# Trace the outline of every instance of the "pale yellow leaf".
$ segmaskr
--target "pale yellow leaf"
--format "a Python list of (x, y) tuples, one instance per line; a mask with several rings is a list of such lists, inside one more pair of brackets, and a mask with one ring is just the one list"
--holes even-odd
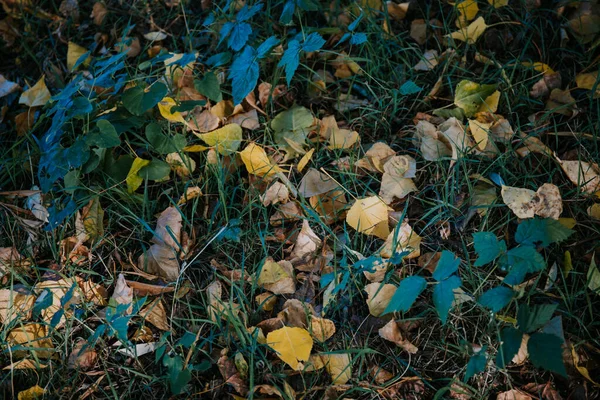
[(133, 162), (126, 178), (127, 187), (129, 193), (133, 193), (139, 188), (143, 181), (142, 177), (138, 175), (140, 169), (149, 164), (150, 160), (143, 159), (138, 156)]
[(593, 72), (589, 73), (578, 74), (575, 79), (578, 87), (583, 89), (592, 90), (595, 88), (594, 96), (592, 97), (596, 98), (600, 97), (600, 83), (598, 80), (598, 71)]
[(49, 365), (42, 364), (34, 360), (30, 359), (25, 359), (14, 362), (2, 369), (4, 370), (18, 370), (25, 369), (23, 370), (32, 369), (36, 369), (40, 368), (41, 369), (49, 367), (47, 366)]
[(260, 196), (261, 203), (265, 206), (274, 205), (278, 203), (286, 204), (289, 200), (289, 191), (287, 187), (283, 183), (279, 182), (274, 182), (266, 191), (263, 195)]
[(597, 164), (590, 163), (582, 161), (568, 161), (558, 160), (563, 170), (572, 183), (580, 187), (585, 193), (593, 194), (598, 191), (600, 191), (600, 175), (599, 177), (600, 170)]
[(368, 293), (367, 304), (370, 314), (376, 317), (380, 316), (383, 312), (389, 303), (397, 288), (396, 285), (390, 284), (383, 284), (376, 282), (366, 285), (364, 289)]
[(388, 173), (384, 173), (382, 177), (379, 196), (386, 204), (391, 204), (395, 198), (402, 199), (409, 194), (418, 190), (412, 179), (399, 177), (392, 175)]
[(300, 259), (311, 254), (315, 254), (317, 250), (321, 247), (322, 243), (321, 239), (319, 238), (311, 228), (306, 218), (303, 222), (301, 230), (298, 234), (294, 246), (292, 253), (290, 254), (290, 258), (293, 262), (294, 259)]
[(333, 385), (342, 385), (347, 383), (351, 378), (352, 374), (351, 363), (351, 359), (350, 355), (346, 353), (347, 354), (322, 354), (320, 355), (327, 371), (331, 377)]
[[(73, 42), (69, 41), (68, 43), (67, 60), (67, 67), (70, 72), (74, 67), (77, 62), (87, 51), (87, 49)], [(83, 60), (82, 65), (86, 67), (90, 64), (91, 58), (89, 55), (84, 62)]]
[(478, 112), (484, 112), (495, 113), (497, 110), (500, 98), (501, 92), (496, 90), (496, 91), (487, 97), (486, 97), (484, 101), (479, 107)]
[(19, 104), (24, 104), (30, 107), (43, 106), (51, 99), (51, 95), (45, 83), (45, 78), (43, 75), (38, 82), (33, 86), (21, 94), (19, 100)]
[(259, 286), (276, 294), (289, 294), (294, 293), (296, 289), (293, 274), (293, 265), (287, 261), (274, 262), (272, 258), (268, 257), (262, 267), (257, 282)]
[(195, 135), (202, 139), (208, 145), (215, 148), (216, 151), (223, 155), (229, 155), (237, 151), (240, 146), (242, 138), (242, 129), (239, 124), (232, 123), (208, 133), (199, 134), (195, 133)]
[(483, 151), (487, 146), (489, 138), (489, 131), (492, 123), (486, 123), (480, 122), (476, 120), (469, 120), (469, 127), (472, 135), (476, 142), (479, 149)]
[(8, 289), (0, 289), (0, 324), (4, 324), (4, 326), (9, 326), (10, 322), (15, 319), (19, 319), (26, 320), (30, 318), (34, 303), (36, 299), (36, 296), (29, 294), (24, 294)]
[(50, 358), (54, 353), (54, 349), (52, 341), (47, 332), (47, 326), (45, 325), (34, 323), (28, 323), (30, 324), (21, 325), (11, 330), (8, 334), (6, 342), (9, 346), (18, 346), (22, 348), (22, 350), (12, 350), (12, 357), (22, 358), (29, 354), (32, 354), (40, 358)]
[(337, 149), (346, 149), (350, 148), (356, 144), (360, 139), (358, 132), (345, 129), (334, 129), (329, 139), (329, 143), (328, 147), (330, 150)]
[(167, 320), (167, 314), (164, 305), (160, 299), (161, 298), (157, 298), (141, 310), (140, 309), (139, 315), (157, 328), (164, 331), (169, 331), (171, 330)]
[(591, 376), (587, 368), (579, 365), (579, 360), (580, 362), (579, 356), (573, 345), (570, 346), (573, 363), (576, 368), (581, 375), (595, 386), (600, 388), (600, 383), (596, 382)]
[(42, 399), (46, 393), (46, 389), (43, 388), (38, 385), (36, 385), (26, 390), (22, 391), (18, 393), (18, 400), (29, 400)]
[(158, 108), (162, 117), (171, 122), (176, 123), (186, 123), (186, 122), (181, 113), (177, 111), (171, 111), (173, 107), (177, 106), (176, 102), (173, 98), (169, 97), (164, 97), (158, 104)]
[(304, 329), (295, 327), (284, 327), (271, 332), (267, 336), (267, 345), (277, 352), (277, 356), (294, 370), (302, 370), (303, 366), (301, 362), (308, 360), (313, 346), (313, 340), (308, 331)]
[(514, 212), (517, 217), (522, 219), (529, 218), (533, 218), (535, 214), (535, 205), (533, 200), (537, 193), (532, 190), (523, 188), (511, 187), (503, 185), (502, 188), (501, 193), (504, 203)]
[(588, 288), (592, 291), (596, 293), (600, 293), (600, 272), (595, 262), (595, 253), (593, 253), (592, 257), (587, 274)]
[(348, 212), (346, 218), (348, 224), (359, 232), (369, 235), (374, 235), (385, 240), (389, 234), (388, 217), (389, 207), (377, 196), (372, 196), (367, 198), (357, 199)]
[(311, 316), (311, 333), (314, 339), (318, 341), (323, 342), (329, 339), (335, 334), (336, 330), (335, 324), (332, 320)]
[(240, 154), (240, 156), (246, 167), (249, 173), (259, 176), (270, 176), (278, 173), (282, 171), (277, 165), (272, 163), (263, 148), (257, 145), (253, 142), (250, 142)]
[(300, 160), (297, 165), (298, 172), (302, 172), (302, 171), (310, 161), (315, 151), (314, 147), (308, 151)]
[(600, 220), (600, 203), (596, 203), (587, 208), (587, 214), (591, 217), (597, 220)]
[(408, 340), (403, 337), (402, 333), (395, 320), (391, 319), (387, 324), (378, 331), (380, 337), (384, 339), (392, 342), (396, 344), (409, 353), (414, 354), (418, 353), (418, 348), (415, 346)]
[(509, 0), (487, 0), (490, 5), (497, 9), (498, 8), (503, 7), (508, 5)]
[(200, 188), (197, 186), (186, 187), (186, 193), (182, 194), (177, 204), (180, 205), (184, 204), (189, 201), (197, 197), (202, 196), (202, 192)]
[(468, 22), (472, 21), (475, 17), (479, 10), (477, 0), (461, 0), (456, 5), (456, 9), (458, 10), (459, 14), (456, 21), (456, 26), (459, 28), (463, 28), (467, 26)]
[(403, 220), (401, 224), (394, 229), (388, 236), (380, 252), (381, 257), (390, 258), (399, 253), (406, 252), (410, 252), (403, 258), (408, 259), (412, 259), (420, 256), (420, 246), (422, 238), (415, 232), (406, 220)]
[(483, 17), (479, 17), (465, 28), (459, 30), (451, 33), (450, 35), (453, 39), (469, 43), (470, 44), (474, 44), (477, 40), (484, 32), (487, 26)]
[(187, 177), (194, 171), (196, 167), (196, 163), (191, 157), (187, 155), (175, 152), (167, 155), (165, 160), (169, 165), (173, 171), (175, 171), (178, 176), (183, 177)]

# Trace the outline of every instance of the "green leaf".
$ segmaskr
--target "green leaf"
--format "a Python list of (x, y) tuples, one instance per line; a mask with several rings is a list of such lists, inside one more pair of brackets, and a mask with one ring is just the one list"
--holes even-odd
[(558, 305), (556, 304), (543, 304), (534, 306), (531, 308), (526, 304), (524, 304), (519, 306), (517, 317), (519, 328), (522, 332), (529, 333), (535, 331), (541, 328), (549, 322)]
[(528, 246), (521, 246), (509, 250), (505, 255), (501, 256), (499, 263), (504, 268), (509, 270), (509, 274), (505, 277), (504, 282), (509, 285), (516, 285), (522, 283), (527, 273), (531, 273), (543, 270), (547, 266), (542, 256), (538, 253), (534, 247)]
[(470, 358), (467, 364), (466, 371), (464, 379), (464, 382), (466, 382), (472, 377), (476, 374), (483, 372), (486, 368), (487, 360), (486, 354), (487, 346), (483, 346), (481, 350), (472, 356)]
[(187, 141), (184, 136), (180, 134), (176, 134), (170, 137), (164, 134), (159, 124), (155, 123), (151, 123), (146, 127), (145, 134), (146, 138), (153, 148), (160, 154), (168, 154), (181, 151), (187, 144)]
[(506, 252), (507, 248), (506, 244), (504, 240), (499, 241), (492, 232), (478, 232), (473, 235), (474, 243), (474, 247), (478, 257), (473, 266), (482, 266), (494, 260), (502, 253)]
[(220, 87), (220, 83), (215, 73), (213, 72), (209, 72), (204, 75), (202, 80), (194, 80), (194, 86), (197, 91), (211, 100), (215, 102), (218, 102), (222, 100), (222, 93)]
[(161, 160), (152, 159), (149, 164), (140, 169), (139, 174), (142, 178), (155, 181), (161, 180), (165, 178), (168, 178), (171, 170), (169, 164)]
[(450, 108), (443, 108), (437, 109), (433, 111), (433, 115), (448, 119), (453, 117), (461, 121), (465, 118), (465, 114), (463, 110), (458, 107), (457, 107), (449, 109)]
[(487, 84), (481, 85), (467, 80), (463, 80), (456, 86), (454, 104), (462, 109), (467, 117), (473, 116), (478, 110), (480, 106), (484, 103), (485, 99), (496, 91), (497, 85), (493, 84)]
[(503, 368), (510, 363), (513, 357), (517, 354), (519, 349), (521, 345), (523, 333), (515, 328), (507, 327), (502, 330), (501, 335), (501, 345), (496, 358), (496, 363), (499, 368)]
[(279, 113), (271, 122), (271, 127), (274, 131), (274, 138), (276, 143), (288, 153), (288, 156), (293, 156), (296, 152), (294, 148), (289, 143), (296, 144), (298, 147), (304, 144), (307, 136), (314, 123), (314, 118), (312, 113), (306, 108), (298, 105), (294, 105), (289, 110)]
[(599, 293), (600, 291), (600, 272), (595, 262), (595, 252), (594, 252), (591, 260), (587, 275), (587, 284), (588, 288), (594, 292)]
[(543, 333), (536, 333), (531, 335), (527, 344), (527, 349), (529, 354), (529, 358), (533, 365), (538, 368), (542, 368), (557, 373), (566, 378), (567, 375), (564, 363), (562, 357), (562, 340), (555, 335)]
[(96, 124), (99, 132), (94, 132), (87, 136), (87, 142), (88, 146), (96, 145), (100, 148), (108, 148), (115, 147), (121, 144), (121, 141), (117, 132), (113, 125), (109, 121), (105, 120), (98, 120)]
[(158, 104), (166, 95), (168, 91), (167, 86), (162, 83), (158, 82), (149, 87), (147, 93), (141, 85), (129, 89), (123, 93), (122, 100), (125, 107), (129, 112), (135, 115), (141, 115), (145, 112)]
[(556, 220), (549, 218), (544, 219), (527, 219), (521, 222), (517, 228), (515, 239), (518, 243), (528, 245), (534, 246), (539, 243), (541, 246), (546, 247), (553, 243), (557, 243), (566, 239), (575, 232), (573, 230), (569, 229)]
[(494, 312), (498, 312), (503, 308), (510, 303), (515, 294), (513, 290), (507, 287), (503, 286), (499, 286), (489, 290), (482, 294), (478, 300), (479, 304), (485, 307), (490, 309)]
[(427, 283), (425, 279), (419, 276), (415, 275), (406, 278), (401, 281), (390, 301), (383, 313), (384, 314), (395, 312), (407, 312), (411, 307), (418, 296), (425, 290)]
[(443, 324), (446, 323), (448, 314), (452, 306), (454, 299), (454, 294), (453, 290), (461, 286), (461, 280), (457, 275), (453, 275), (448, 278), (438, 283), (435, 287), (433, 293), (433, 299), (436, 310)]
[(458, 270), (461, 260), (455, 256), (451, 251), (443, 250), (435, 270), (432, 277), (438, 281), (442, 281), (447, 278)]

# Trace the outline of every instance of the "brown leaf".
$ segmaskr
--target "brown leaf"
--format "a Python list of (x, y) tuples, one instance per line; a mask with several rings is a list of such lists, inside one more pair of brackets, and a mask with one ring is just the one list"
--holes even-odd
[(400, 329), (396, 321), (392, 319), (386, 324), (383, 328), (379, 329), (379, 335), (384, 339), (392, 342), (396, 344), (406, 351), (412, 354), (416, 354), (418, 352), (418, 348), (409, 341), (404, 338)]
[(301, 181), (298, 188), (298, 193), (304, 197), (307, 198), (323, 194), (339, 188), (339, 185), (331, 178), (325, 174), (311, 167), (304, 176)]
[(100, 26), (103, 22), (108, 12), (107, 8), (106, 7), (102, 2), (98, 1), (99, 2), (94, 3), (91, 15), (89, 17), (93, 19), (95, 25)]
[(278, 203), (284, 204), (288, 202), (289, 198), (289, 190), (285, 185), (280, 182), (274, 182), (260, 198), (261, 201), (264, 206), (274, 205)]
[(328, 319), (321, 318), (313, 316), (311, 318), (311, 328), (310, 330), (312, 337), (318, 341), (323, 342), (327, 340), (333, 336), (336, 332), (336, 328), (334, 322)]
[(307, 328), (309, 322), (309, 316), (314, 315), (315, 311), (311, 305), (296, 299), (289, 299), (284, 304), (283, 309), (277, 316), (280, 320), (284, 322), (286, 326), (303, 328)]
[(309, 255), (314, 255), (317, 251), (322, 245), (322, 241), (314, 232), (310, 227), (308, 220), (304, 219), (303, 222), (302, 227), (300, 231), (297, 236), (292, 253), (290, 254), (290, 258), (292, 262), (296, 259), (301, 259)]
[(114, 291), (111, 297), (117, 304), (130, 304), (127, 313), (130, 313), (132, 309), (133, 295), (133, 290), (128, 286), (123, 274), (119, 274), (115, 287)]
[(168, 323), (166, 311), (162, 302), (159, 297), (155, 299), (155, 300), (140, 310), (139, 315), (147, 321), (159, 329), (165, 331), (170, 331), (171, 329)]
[(10, 346), (21, 346), (23, 350), (12, 351), (12, 356), (19, 358), (32, 354), (40, 358), (50, 358), (54, 353), (52, 340), (48, 336), (46, 324), (44, 325), (33, 323), (29, 323), (15, 328), (8, 333), (7, 340), (7, 344)]
[(177, 254), (179, 251), (179, 244), (181, 240), (182, 217), (179, 211), (174, 207), (168, 207), (159, 216), (152, 241), (153, 245), (143, 254), (139, 258), (138, 262), (139, 268), (150, 273), (163, 277), (170, 281), (176, 281), (179, 277), (179, 263), (177, 259)]
[(67, 362), (70, 369), (75, 369), (88, 370), (94, 367), (97, 361), (98, 357), (97, 353), (93, 349), (85, 340), (79, 340), (75, 346), (70, 354)]
[(222, 376), (226, 383), (232, 386), (236, 391), (238, 393), (243, 396), (246, 396), (248, 392), (248, 386), (241, 377), (238, 371), (234, 362), (226, 356), (227, 351), (228, 350), (224, 349), (221, 354), (222, 354), (217, 363), (217, 365)]

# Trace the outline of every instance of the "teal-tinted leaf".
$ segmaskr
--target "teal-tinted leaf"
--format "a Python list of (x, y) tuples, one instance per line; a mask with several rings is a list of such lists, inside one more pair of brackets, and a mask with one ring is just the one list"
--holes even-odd
[(482, 266), (494, 260), (502, 253), (506, 252), (507, 247), (504, 240), (498, 241), (495, 235), (491, 232), (478, 232), (473, 235), (474, 243), (474, 247), (478, 257), (473, 266)]
[(238, 22), (233, 24), (228, 40), (228, 47), (237, 52), (245, 46), (252, 31), (252, 27), (248, 23), (242, 22)]
[(75, 141), (70, 147), (63, 150), (62, 155), (63, 159), (66, 160), (69, 167), (74, 168), (78, 168), (84, 164), (89, 158), (90, 154), (89, 146), (87, 143), (87, 138), (83, 136), (79, 136)]
[(322, 48), (322, 47), (326, 42), (318, 33), (314, 32), (307, 36), (302, 45), (302, 50), (306, 52), (313, 52), (318, 50)]
[(215, 73), (213, 72), (209, 72), (204, 75), (202, 80), (194, 80), (194, 86), (197, 91), (211, 100), (215, 102), (218, 102), (222, 100), (222, 95), (220, 87), (220, 83)]
[(95, 170), (100, 164), (104, 157), (106, 150), (101, 148), (95, 148), (90, 152), (90, 157), (86, 163), (82, 167), (81, 173), (87, 174)]
[(187, 141), (184, 136), (180, 134), (176, 134), (172, 136), (169, 136), (163, 133), (159, 124), (155, 123), (151, 123), (146, 126), (145, 134), (146, 138), (153, 148), (156, 151), (161, 154), (168, 154), (181, 151), (187, 144)]
[(561, 315), (553, 318), (542, 328), (541, 332), (549, 334), (556, 336), (564, 343), (565, 339), (564, 336), (564, 332)]
[(133, 162), (133, 158), (129, 155), (124, 155), (115, 160), (113, 154), (109, 151), (105, 157), (104, 170), (108, 176), (118, 182), (125, 180)]
[(259, 65), (257, 61), (257, 57), (256, 50), (250, 46), (246, 46), (242, 52), (236, 57), (231, 67), (229, 77), (232, 81), (232, 92), (235, 105), (240, 104), (249, 93), (256, 87), (259, 75)]
[(549, 218), (544, 219), (527, 219), (521, 222), (517, 228), (517, 231), (515, 235), (515, 240), (521, 244), (534, 246), (538, 244), (544, 247), (546, 247), (553, 243), (557, 243), (566, 239), (575, 232), (573, 230), (569, 229), (556, 220)]
[(284, 67), (286, 75), (287, 84), (289, 86), (294, 75), (299, 65), (301, 46), (299, 41), (295, 40), (290, 40), (288, 43), (288, 47), (285, 51), (278, 65), (280, 67)]
[(521, 345), (523, 333), (515, 328), (509, 327), (505, 327), (501, 332), (501, 345), (497, 354), (496, 363), (499, 368), (504, 368), (510, 363), (513, 358), (518, 352)]
[(257, 56), (260, 60), (261, 59), (267, 56), (273, 48), (279, 44), (279, 40), (274, 36), (272, 36), (268, 38), (257, 48)]
[(527, 344), (527, 349), (529, 354), (529, 358), (533, 365), (538, 368), (542, 368), (559, 374), (566, 378), (567, 375), (564, 363), (562, 357), (562, 341), (555, 335), (543, 333), (536, 333), (531, 335)]
[(471, 356), (467, 365), (464, 380), (466, 382), (472, 377), (477, 374), (485, 371), (487, 360), (486, 354), (487, 346), (483, 346), (481, 350), (472, 356)]
[(177, 341), (176, 345), (180, 345), (186, 348), (190, 348), (195, 341), (196, 339), (196, 334), (188, 331), (186, 331), (181, 338)]
[(230, 62), (232, 57), (232, 53), (230, 52), (223, 52), (214, 55), (210, 57), (206, 60), (206, 64), (211, 67), (214, 68), (222, 66)]
[(91, 102), (85, 97), (78, 97), (73, 100), (68, 109), (68, 115), (71, 117), (87, 116), (89, 114), (93, 111), (93, 106)]
[[(412, 80), (407, 80), (399, 89), (399, 93), (402, 95), (409, 95), (419, 93), (423, 88), (415, 84)], [(366, 36), (364, 36), (365, 42), (366, 40)], [(358, 35), (358, 34), (353, 36), (353, 38)], [(352, 41), (351, 39), (351, 43), (354, 44)]]
[(530, 308), (526, 303), (519, 306), (517, 318), (519, 329), (525, 333), (529, 333), (538, 330), (548, 323), (552, 317), (558, 305), (556, 304), (546, 304), (536, 305)]
[(129, 112), (135, 115), (141, 115), (145, 112), (158, 104), (166, 95), (168, 91), (167, 87), (163, 83), (157, 82), (151, 86), (147, 92), (145, 90), (142, 86), (137, 86), (129, 89), (123, 93), (122, 100), (125, 107)]
[(543, 258), (536, 250), (536, 249), (530, 246), (521, 246), (509, 250), (505, 255), (501, 256), (499, 264), (510, 271), (506, 277), (503, 282), (509, 285), (516, 285), (522, 283), (527, 273), (531, 273), (543, 270), (546, 266), (545, 260)]
[(291, 23), (294, 13), (296, 6), (294, 0), (288, 0), (284, 5), (284, 7), (279, 21), (283, 24), (286, 25)]
[(241, 22), (246, 21), (250, 19), (255, 15), (262, 10), (263, 5), (264, 4), (259, 2), (251, 7), (249, 7), (246, 5), (240, 9), (236, 17), (236, 21)]
[(427, 286), (426, 280), (419, 276), (415, 275), (406, 278), (401, 281), (397, 289), (391, 299), (383, 314), (394, 312), (406, 312), (410, 309), (414, 302)]
[(457, 275), (453, 275), (438, 283), (435, 287), (433, 293), (433, 301), (437, 312), (443, 324), (446, 323), (448, 314), (452, 306), (454, 299), (454, 290), (461, 286), (461, 280)]
[(49, 306), (53, 304), (53, 295), (51, 289), (45, 289), (37, 298), (35, 302), (32, 310), (32, 314), (33, 318), (37, 318), (43, 310), (47, 309)]
[(149, 164), (141, 168), (138, 175), (146, 179), (155, 181), (170, 177), (169, 176), (171, 169), (169, 164), (163, 161), (157, 159), (153, 159)]
[(75, 169), (70, 171), (65, 175), (64, 180), (64, 188), (66, 192), (73, 194), (75, 190), (79, 188), (80, 186), (80, 180), (81, 172), (77, 169)]
[(447, 278), (458, 270), (460, 263), (460, 258), (456, 258), (454, 253), (450, 252), (451, 251), (443, 250), (435, 270), (432, 277), (438, 281), (441, 281)]
[(121, 142), (120, 138), (113, 125), (109, 121), (105, 120), (99, 120), (96, 124), (99, 132), (94, 132), (87, 136), (87, 144), (90, 146), (94, 145), (100, 148), (109, 148), (118, 146)]
[(492, 310), (494, 312), (498, 312), (503, 308), (510, 303), (515, 294), (513, 290), (507, 287), (503, 286), (499, 286), (491, 289), (482, 294), (479, 298), (478, 301), (481, 305)]

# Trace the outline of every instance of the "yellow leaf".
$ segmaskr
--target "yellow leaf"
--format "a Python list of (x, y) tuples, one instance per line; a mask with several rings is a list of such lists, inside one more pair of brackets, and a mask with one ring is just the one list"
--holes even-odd
[(265, 262), (256, 281), (259, 286), (276, 294), (290, 294), (294, 293), (296, 289), (293, 274), (293, 267), (290, 262), (286, 261), (275, 262), (270, 256)]
[(546, 75), (551, 75), (555, 73), (555, 72), (551, 67), (544, 63), (540, 62), (533, 62), (535, 63), (527, 62), (525, 61), (520, 64), (526, 67), (531, 67), (536, 71), (542, 73)]
[(302, 171), (306, 166), (311, 159), (315, 151), (314, 147), (313, 149), (309, 150), (301, 159), (298, 163), (297, 167), (298, 171), (298, 172), (302, 172)]
[(469, 120), (469, 127), (472, 135), (476, 142), (479, 149), (483, 151), (486, 147), (488, 143), (489, 137), (488, 138), (490, 128), (493, 123), (486, 123), (480, 122), (476, 120)]
[(477, 0), (463, 0), (456, 4), (459, 15), (456, 21), (456, 25), (458, 28), (462, 28), (466, 26), (468, 22), (474, 19), (479, 10)]
[(571, 254), (567, 249), (564, 254), (564, 270), (565, 276), (569, 276), (568, 275), (573, 268), (572, 263)]
[(166, 119), (171, 122), (176, 123), (184, 123), (186, 122), (180, 112), (171, 112), (172, 107), (176, 106), (177, 104), (173, 98), (169, 97), (165, 97), (158, 103), (158, 107), (161, 115)]
[(321, 342), (325, 341), (332, 337), (336, 331), (335, 323), (331, 320), (312, 316), (311, 319), (311, 331), (313, 338)]
[(41, 369), (49, 367), (34, 360), (28, 359), (24, 359), (13, 363), (3, 368), (3, 370), (8, 370), (31, 369), (36, 369), (40, 368)]
[(327, 371), (331, 377), (333, 385), (341, 385), (346, 384), (350, 380), (352, 375), (351, 362), (351, 358), (349, 354), (323, 354), (319, 357), (321, 357)]
[(380, 316), (388, 305), (397, 288), (394, 284), (383, 284), (375, 282), (366, 285), (364, 289), (368, 293), (367, 304), (370, 314), (376, 317)]
[(487, 0), (490, 5), (497, 9), (498, 8), (503, 7), (508, 5), (509, 0)]
[(242, 138), (242, 128), (237, 124), (228, 124), (221, 128), (207, 133), (200, 134), (194, 133), (197, 136), (210, 146), (215, 148), (217, 152), (223, 155), (229, 155), (237, 151), (240, 146)]
[(183, 148), (183, 151), (188, 152), (202, 152), (210, 149), (210, 147), (208, 147), (201, 145), (190, 145), (192, 146), (187, 146)]
[(40, 358), (50, 358), (54, 353), (52, 340), (48, 337), (47, 330), (47, 326), (35, 323), (29, 323), (15, 328), (8, 333), (6, 343), (10, 346), (21, 348), (23, 350), (12, 350), (12, 356), (19, 358), (23, 357), (29, 354), (34, 354)]
[(420, 246), (422, 238), (416, 233), (406, 220), (403, 220), (402, 224), (389, 234), (380, 252), (381, 257), (386, 258), (391, 258), (395, 254), (403, 252), (408, 252), (410, 253), (403, 258), (408, 259), (412, 259), (420, 256)]
[(598, 82), (598, 71), (590, 73), (585, 73), (577, 75), (575, 79), (578, 87), (583, 89), (594, 90), (595, 87), (594, 97), (592, 97), (596, 98), (600, 97), (600, 82)]
[(389, 234), (388, 219), (388, 211), (389, 207), (377, 196), (372, 196), (361, 199), (357, 199), (350, 209), (347, 214), (346, 221), (348, 224), (359, 232), (369, 235), (374, 235), (385, 240)]
[(202, 192), (200, 188), (197, 186), (192, 186), (194, 187), (189, 187), (187, 188), (185, 193), (181, 196), (177, 204), (180, 205), (184, 204), (189, 201), (197, 197), (202, 196)]
[(581, 187), (582, 191), (592, 194), (600, 190), (600, 169), (597, 164), (594, 164), (582, 161), (568, 161), (558, 160), (563, 170), (572, 183)]
[(279, 167), (271, 162), (263, 148), (257, 145), (253, 142), (250, 142), (240, 154), (240, 156), (246, 167), (249, 173), (259, 176), (270, 176), (282, 171)]
[(528, 218), (532, 218), (536, 215), (546, 218), (558, 219), (563, 210), (562, 199), (558, 187), (552, 184), (543, 184), (536, 193), (533, 190), (506, 186), (502, 186), (501, 194), (504, 202), (515, 214), (519, 218), (523, 219)]
[(51, 99), (51, 95), (45, 83), (45, 77), (43, 76), (34, 86), (22, 93), (19, 100), (19, 104), (24, 104), (30, 107), (43, 106)]
[(595, 262), (595, 252), (594, 252), (590, 263), (587, 275), (588, 288), (592, 291), (596, 293), (600, 294), (600, 272)]
[(594, 381), (591, 377), (587, 368), (585, 367), (579, 366), (579, 356), (576, 351), (573, 345), (571, 345), (571, 354), (573, 359), (573, 363), (576, 368), (583, 377), (585, 378), (595, 386), (600, 388), (600, 383)]
[[(70, 72), (74, 67), (77, 62), (88, 50), (85, 48), (73, 42), (69, 41), (68, 43), (67, 60), (67, 67)], [(90, 63), (92, 57), (88, 56), (85, 61), (81, 64), (87, 67)]]
[(486, 98), (483, 103), (479, 106), (478, 112), (488, 112), (495, 113), (497, 110), (499, 102), (500, 96), (500, 92), (496, 90), (496, 91)]
[(45, 396), (43, 395), (46, 393), (46, 389), (43, 388), (38, 385), (37, 385), (25, 390), (18, 393), (18, 400), (29, 400), (40, 399)]
[(178, 176), (182, 177), (186, 177), (190, 175), (194, 171), (196, 167), (196, 163), (192, 158), (186, 155), (175, 152), (167, 155), (165, 161), (170, 165), (171, 169), (176, 172)]
[(89, 202), (82, 210), (81, 214), (85, 231), (91, 240), (95, 240), (103, 236), (104, 232), (103, 221), (104, 215), (104, 211), (101, 206), (99, 199), (99, 197), (93, 197)]
[(139, 313), (140, 316), (153, 325), (159, 329), (165, 331), (170, 331), (170, 327), (167, 320), (167, 314), (164, 306), (159, 297), (142, 309)]
[(402, 335), (402, 332), (395, 320), (391, 319), (387, 324), (378, 331), (379, 335), (384, 339), (392, 342), (396, 344), (402, 348), (406, 351), (412, 354), (416, 354), (418, 352), (418, 348)]
[(596, 203), (587, 208), (587, 214), (591, 217), (597, 220), (600, 220), (600, 203)]
[(143, 178), (138, 175), (140, 169), (149, 164), (151, 160), (148, 160), (137, 157), (133, 162), (131, 166), (130, 170), (126, 178), (127, 187), (129, 193), (133, 193), (139, 188), (143, 181)]
[(14, 319), (21, 318), (25, 320), (30, 318), (32, 310), (36, 297), (35, 295), (24, 294), (8, 289), (0, 289), (0, 323), (5, 326), (9, 326), (9, 323)]
[(483, 17), (479, 17), (465, 28), (459, 30), (451, 33), (450, 35), (453, 39), (466, 42), (470, 44), (474, 44), (481, 35), (486, 30), (487, 26)]
[(294, 370), (303, 370), (303, 365), (301, 362), (309, 359), (313, 345), (313, 341), (308, 331), (304, 329), (295, 327), (284, 327), (268, 333), (267, 338), (267, 345), (277, 352), (277, 356)]
[(568, 218), (564, 217), (566, 218), (559, 218), (558, 220), (560, 224), (564, 226), (568, 229), (573, 229), (573, 228), (577, 223), (577, 221), (573, 218)]

